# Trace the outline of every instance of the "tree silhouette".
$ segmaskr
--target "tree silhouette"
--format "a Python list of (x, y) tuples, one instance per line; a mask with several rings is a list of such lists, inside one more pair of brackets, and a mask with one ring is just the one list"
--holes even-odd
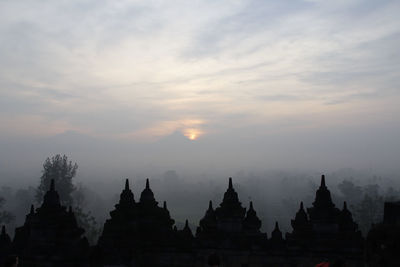
[(5, 202), (5, 199), (1, 197), (0, 198), (0, 225), (1, 225), (9, 223), (15, 219), (15, 217), (11, 212), (3, 210), (2, 209)]
[(95, 219), (90, 212), (85, 212), (83, 208), (85, 200), (85, 196), (82, 186), (76, 187), (73, 183), (72, 179), (75, 177), (78, 167), (77, 163), (72, 163), (66, 155), (57, 154), (51, 158), (47, 158), (44, 163), (40, 183), (36, 191), (36, 199), (38, 203), (42, 202), (44, 194), (48, 191), (51, 180), (54, 179), (56, 188), (59, 195), (61, 204), (65, 206), (72, 206), (75, 213), (78, 225), (84, 228), (88, 239), (92, 243), (96, 242), (99, 234), (100, 230)]
[(82, 184), (78, 184), (74, 191), (72, 196), (74, 200), (74, 213), (75, 213), (78, 225), (85, 229), (85, 234), (90, 244), (96, 244), (97, 240), (101, 233), (101, 227), (99, 227), (95, 218), (90, 211), (85, 211), (84, 208), (87, 204), (86, 201), (87, 189)]
[(355, 205), (359, 203), (362, 199), (363, 193), (363, 188), (359, 186), (354, 184), (352, 181), (348, 180), (343, 180), (338, 186), (339, 190), (342, 194), (347, 203), (351, 205)]
[(76, 175), (76, 173), (78, 166), (75, 162), (73, 165), (72, 161), (68, 161), (68, 157), (64, 155), (57, 154), (51, 158), (47, 158), (44, 163), (43, 166), (42, 174), (40, 183), (36, 191), (36, 199), (38, 203), (41, 203), (44, 195), (49, 188), (51, 179), (55, 179), (56, 188), (60, 196), (60, 200), (63, 205), (67, 206), (72, 205), (72, 192), (76, 189), (72, 182), (72, 178)]
[(371, 228), (372, 225), (381, 222), (383, 219), (384, 197), (378, 194), (377, 195), (365, 193), (363, 198), (361, 202), (355, 207), (355, 211), (354, 216), (359, 225), (360, 230), (361, 230), (365, 236)]

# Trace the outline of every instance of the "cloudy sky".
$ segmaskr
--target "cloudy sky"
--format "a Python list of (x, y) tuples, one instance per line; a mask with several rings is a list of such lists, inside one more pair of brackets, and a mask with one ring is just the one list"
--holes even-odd
[[(400, 1), (350, 0), (324, 1), (317, 0), (271, 1), (244, 0), (164, 1), (114, 1), (96, 0), (64, 1), (0, 0), (0, 139), (5, 140), (17, 137), (27, 140), (34, 138), (47, 138), (72, 132), (79, 135), (109, 143), (128, 142), (140, 144), (153, 144), (180, 133), (193, 143), (203, 142), (201, 148), (214, 155), (219, 153), (214, 144), (223, 143), (222, 149), (236, 146), (235, 152), (260, 158), (267, 157), (271, 161), (278, 156), (279, 168), (285, 165), (299, 167), (336, 162), (335, 167), (349, 167), (353, 163), (362, 167), (376, 166), (397, 168), (400, 160), (400, 74)], [(15, 149), (10, 144), (7, 153)]]

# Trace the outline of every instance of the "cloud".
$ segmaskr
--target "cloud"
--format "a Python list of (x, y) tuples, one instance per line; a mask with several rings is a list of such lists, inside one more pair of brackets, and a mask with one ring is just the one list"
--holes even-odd
[[(272, 123), (280, 119), (300, 120), (310, 114), (310, 110), (332, 117), (341, 116), (343, 111), (356, 113), (360, 106), (366, 107), (399, 96), (398, 87), (399, 82), (398, 70), (400, 59), (398, 55), (400, 23), (397, 18), (400, 7), (397, 1), (255, 1), (117, 1), (48, 1), (38, 3), (30, 1), (4, 1), (0, 3), (0, 99), (2, 117), (12, 117), (14, 121), (5, 120), (1, 127), (27, 134), (29, 129), (20, 129), (14, 124), (25, 124), (29, 117), (44, 127), (39, 133), (45, 134), (48, 125), (48, 134), (64, 130), (77, 130), (109, 138), (155, 136), (167, 135), (177, 130), (198, 129), (199, 133), (221, 133), (242, 126)], [(202, 121), (198, 125), (189, 121)]]

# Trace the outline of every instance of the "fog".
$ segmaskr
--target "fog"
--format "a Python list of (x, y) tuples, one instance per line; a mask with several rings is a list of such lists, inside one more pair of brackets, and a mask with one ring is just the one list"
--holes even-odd
[[(148, 143), (134, 143), (102, 140), (71, 132), (52, 137), (31, 139), (14, 137), (2, 142), (1, 165), (1, 195), (6, 201), (4, 209), (12, 212), (16, 217), (9, 227), (22, 225), (32, 203), (39, 205), (34, 199), (35, 191), (39, 184), (44, 160), (58, 153), (66, 153), (70, 160), (79, 164), (77, 175), (72, 179), (84, 196), (84, 209), (91, 212), (100, 228), (119, 199), (126, 178), (128, 177), (137, 202), (145, 185), (145, 179), (149, 178), (151, 187), (160, 206), (165, 200), (173, 219), (180, 228), (188, 218), (193, 232), (207, 209), (209, 200), (213, 201), (214, 207), (219, 205), (228, 185), (228, 177), (233, 177), (234, 186), (244, 207), (248, 207), (251, 200), (262, 222), (262, 230), (268, 233), (272, 231), (275, 221), (279, 222), (281, 229), (285, 232), (291, 232), (290, 220), (293, 219), (301, 201), (308, 207), (312, 205), (322, 174), (326, 174), (328, 187), (331, 191), (336, 206), (341, 208), (344, 200), (351, 203), (350, 209), (355, 210), (362, 199), (356, 200), (349, 199), (339, 189), (338, 185), (345, 180), (352, 182), (366, 191), (369, 185), (378, 185), (379, 194), (384, 198), (391, 197), (400, 198), (400, 173), (395, 166), (390, 166), (390, 150), (383, 153), (378, 150), (370, 155), (360, 153), (377, 146), (366, 141), (374, 136), (365, 135), (361, 138), (339, 142), (340, 136), (329, 134), (300, 143), (298, 138), (284, 144), (285, 136), (275, 136), (275, 143), (267, 140), (234, 140), (233, 135), (219, 143), (217, 139), (207, 138), (203, 140), (190, 141), (178, 132), (157, 141)], [(383, 154), (389, 159), (385, 162), (377, 156)], [(337, 144), (327, 140), (337, 140)], [(395, 190), (388, 195), (390, 190)], [(350, 166), (361, 166), (356, 168)]]
[(233, 177), (242, 204), (248, 208), (250, 199), (263, 222), (263, 230), (269, 232), (276, 220), (284, 231), (291, 231), (290, 223), (301, 201), (311, 206), (321, 174), (326, 174), (328, 186), (338, 207), (351, 195), (345, 192), (359, 192), (360, 197), (350, 199), (351, 208), (359, 219), (370, 198), (379, 204), (377, 211), (364, 225), (379, 220), (383, 201), (398, 197), (400, 177), (400, 95), (399, 56), (400, 38), (399, 1), (255, 1), (122, 1), (64, 1), (36, 3), (24, 1), (0, 1), (0, 184), (3, 209), (15, 214), (15, 220), (8, 224), (12, 228), (22, 224), (39, 184), (44, 160), (57, 154), (64, 154), (79, 167), (73, 182), (84, 197), (83, 209), (93, 214), (100, 228), (118, 199), (126, 178), (130, 179), (137, 201), (148, 177), (160, 206), (165, 199), (173, 218), (180, 224), (188, 217), (194, 230), (211, 200), (218, 206), (227, 187), (228, 177)]
[[(321, 174), (325, 174), (336, 205), (341, 208), (344, 197), (338, 189), (338, 184), (347, 179), (360, 186), (377, 183), (383, 196), (389, 187), (400, 190), (400, 174), (397, 163), (400, 149), (398, 143), (394, 142), (397, 132), (389, 126), (381, 125), (380, 130), (366, 129), (350, 129), (330, 131), (326, 129), (283, 134), (271, 133), (261, 137), (252, 131), (246, 134), (241, 131), (234, 132), (225, 137), (215, 135), (207, 136), (191, 141), (178, 131), (158, 140), (145, 142), (134, 142), (127, 140), (114, 140), (92, 137), (71, 131), (48, 137), (27, 137), (11, 136), (1, 139), (0, 170), (1, 186), (11, 188), (7, 191), (9, 196), (1, 196), (7, 200), (5, 208), (15, 212), (16, 218), (14, 226), (22, 224), (31, 204), (36, 189), (39, 184), (44, 160), (58, 153), (64, 154), (79, 165), (77, 175), (73, 180), (74, 184), (82, 188), (85, 195), (85, 209), (92, 212), (100, 226), (118, 201), (125, 179), (129, 178), (137, 201), (145, 183), (145, 178), (150, 178), (151, 186), (160, 205), (166, 200), (171, 214), (178, 224), (189, 218), (193, 231), (209, 205), (207, 201), (212, 200), (215, 206), (219, 205), (227, 186), (228, 177), (233, 177), (235, 186), (243, 206), (248, 207), (250, 199), (254, 202), (255, 208), (263, 222), (263, 230), (270, 232), (276, 220), (284, 231), (291, 231), (290, 221), (294, 216), (301, 200), (309, 207), (312, 203)], [(24, 195), (24, 203), (13, 203), (19, 189), (28, 189), (30, 196)]]
[[(258, 172), (269, 170), (282, 170), (286, 171), (297, 170), (306, 171), (310, 170), (321, 173), (330, 172), (340, 169), (352, 168), (378, 174), (395, 175), (399, 171), (400, 144), (397, 140), (400, 133), (396, 126), (379, 124), (368, 127), (337, 129), (317, 129), (285, 133), (279, 131), (265, 134), (254, 133), (258, 129), (246, 128), (247, 133), (242, 129), (222, 136), (217, 134), (203, 137), (193, 141), (189, 140), (178, 131), (155, 141), (139, 142), (92, 137), (74, 132), (70, 132), (48, 137), (7, 136), (0, 139), (1, 150), (0, 155), (0, 170), (2, 174), (2, 181), (15, 183), (36, 182), (44, 159), (57, 153), (66, 154), (80, 165), (80, 175), (85, 182), (102, 181), (124, 177), (150, 177), (170, 169), (185, 173), (190, 177), (205, 173), (220, 176), (229, 176), (239, 171)], [(16, 181), (15, 176), (19, 177)]]

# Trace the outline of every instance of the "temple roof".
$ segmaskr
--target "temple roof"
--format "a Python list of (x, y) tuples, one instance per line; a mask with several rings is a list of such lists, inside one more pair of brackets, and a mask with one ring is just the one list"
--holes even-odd
[(184, 236), (192, 238), (193, 236), (193, 234), (189, 226), (188, 220), (186, 219), (184, 228), (182, 229), (182, 233)]
[(232, 178), (230, 176), (229, 181), (229, 183), (227, 191), (224, 194), (223, 200), (219, 207), (216, 209), (216, 213), (217, 217), (222, 218), (227, 218), (225, 217), (231, 218), (233, 217), (244, 218), (246, 211), (246, 209), (242, 207), (241, 203), (239, 200), (237, 192), (234, 190), (232, 182)]
[(54, 179), (51, 179), (50, 187), (49, 189), (44, 196), (43, 204), (42, 205), (40, 209), (42, 210), (45, 209), (59, 208), (61, 207), (59, 195), (57, 191), (55, 189), (55, 183)]
[(223, 203), (232, 203), (237, 204), (235, 203), (240, 203), (239, 200), (237, 192), (234, 190), (232, 182), (232, 178), (230, 176), (229, 181), (228, 188), (226, 192), (224, 194)]
[(340, 212), (340, 210), (336, 208), (331, 198), (330, 192), (327, 187), (325, 183), (325, 177), (323, 174), (321, 177), (321, 184), (319, 188), (316, 193), (315, 201), (313, 203), (313, 207), (307, 209), (309, 216), (310, 220), (313, 224), (315, 223), (319, 223), (323, 222), (333, 224), (337, 223), (337, 219)]
[(319, 188), (316, 193), (315, 201), (313, 203), (313, 207), (318, 208), (332, 208), (335, 206), (332, 201), (331, 197), (330, 192), (327, 187), (325, 183), (325, 175), (322, 175), (321, 178), (321, 183)]
[[(75, 261), (79, 261), (86, 257), (89, 247), (86, 237), (83, 237), (84, 229), (78, 226), (72, 208), (67, 209), (60, 204), (59, 195), (55, 189), (55, 183), (52, 178), (49, 189), (44, 196), (43, 202), (40, 208), (36, 209), (31, 205), (30, 210), (26, 217), (24, 225), (16, 228), (13, 244), (13, 249), (19, 254), (23, 254), (26, 260), (28, 258), (33, 261), (35, 266), (48, 266), (44, 263), (54, 258), (71, 262), (71, 265), (75, 265)], [(31, 265), (24, 263), (24, 266)]]
[(217, 221), (215, 212), (212, 205), (212, 201), (209, 201), (209, 206), (206, 212), (204, 217), (200, 220), (200, 226), (204, 229), (216, 228), (216, 225)]
[(298, 211), (295, 216), (295, 218), (296, 219), (292, 220), (292, 226), (294, 227), (293, 225), (295, 221), (296, 226), (297, 225), (305, 224), (309, 222), (308, 219), (307, 213), (305, 212), (303, 202), (301, 202), (300, 205), (300, 207)]
[(243, 224), (244, 228), (248, 229), (257, 230), (257, 231), (260, 229), (261, 225), (261, 221), (258, 217), (255, 210), (254, 210), (252, 201), (251, 200), (250, 205), (249, 210), (248, 210), (245, 218), (243, 222)]
[(132, 191), (130, 190), (129, 185), (129, 181), (127, 178), (125, 182), (125, 187), (123, 191), (122, 191), (120, 195), (120, 199), (119, 204), (121, 205), (128, 206), (132, 206), (135, 204), (134, 195)]
[(358, 226), (353, 220), (351, 212), (347, 209), (347, 205), (346, 201), (344, 201), (343, 208), (340, 212), (339, 217), (339, 226), (341, 229), (342, 230), (348, 230), (353, 231), (357, 230)]
[(275, 222), (275, 227), (271, 234), (271, 240), (274, 241), (281, 241), (283, 240), (282, 233), (279, 228), (278, 222)]
[(158, 204), (155, 199), (154, 196), (154, 194), (150, 188), (149, 181), (148, 177), (146, 180), (146, 186), (144, 190), (142, 191), (140, 199), (140, 203), (143, 204), (148, 205), (152, 205), (156, 206)]

